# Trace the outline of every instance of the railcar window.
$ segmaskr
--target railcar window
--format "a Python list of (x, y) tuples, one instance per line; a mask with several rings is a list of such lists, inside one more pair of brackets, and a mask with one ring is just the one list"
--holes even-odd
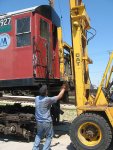
[(45, 20), (41, 19), (40, 20), (40, 35), (41, 37), (46, 39), (49, 40), (48, 37), (49, 39), (49, 25)]
[(30, 23), (30, 17), (24, 17), (26, 18), (17, 19), (16, 22), (16, 31), (17, 43), (17, 47), (26, 46), (31, 44), (31, 38)]

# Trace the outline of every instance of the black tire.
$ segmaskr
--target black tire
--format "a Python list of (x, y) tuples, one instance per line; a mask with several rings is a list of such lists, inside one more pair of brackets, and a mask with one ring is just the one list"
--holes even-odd
[[(109, 146), (111, 142), (112, 138), (112, 132), (110, 126), (106, 120), (101, 116), (94, 113), (85, 113), (83, 114), (82, 114), (75, 119), (74, 120), (71, 125), (70, 130), (70, 137), (73, 144), (76, 150), (107, 150), (107, 149)], [(90, 142), (90, 140), (88, 141), (88, 140), (87, 135), (87, 132), (89, 126), (89, 130), (93, 130), (93, 132), (96, 132), (96, 134), (92, 134), (97, 137), (97, 141), (95, 142), (99, 141), (99, 142), (93, 145), (94, 146), (86, 144), (87, 142)], [(84, 142), (82, 139), (80, 142), (80, 138), (81, 134), (83, 138), (84, 135), (86, 139), (87, 140), (86, 142)], [(95, 128), (91, 128), (93, 125), (94, 124), (96, 128), (97, 127), (96, 131), (95, 129), (94, 131)], [(87, 130), (84, 130), (84, 129), (85, 124), (87, 124), (87, 127), (85, 129), (87, 129)], [(98, 136), (97, 132), (101, 133), (100, 136), (100, 140), (99, 138), (99, 134)], [(81, 127), (81, 126), (83, 126), (82, 130)], [(100, 128), (98, 129), (98, 126)], [(99, 130), (97, 131), (97, 130), (97, 129)]]

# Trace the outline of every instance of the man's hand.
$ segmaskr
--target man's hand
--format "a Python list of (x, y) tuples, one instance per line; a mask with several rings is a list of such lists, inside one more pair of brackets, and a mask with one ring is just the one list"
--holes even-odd
[(65, 91), (67, 91), (69, 87), (68, 88), (68, 83), (64, 83), (61, 88), (62, 89), (60, 90), (65, 89)]
[(57, 100), (60, 100), (63, 96), (66, 90), (67, 92), (68, 88), (68, 84), (66, 83), (64, 84), (63, 84), (59, 93), (56, 97), (57, 97)]

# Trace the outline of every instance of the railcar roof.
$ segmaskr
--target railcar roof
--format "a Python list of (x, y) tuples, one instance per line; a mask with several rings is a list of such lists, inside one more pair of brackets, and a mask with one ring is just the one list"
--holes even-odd
[(36, 6), (28, 8), (15, 11), (6, 13), (7, 14), (0, 14), (0, 18), (3, 18), (5, 16), (9, 16), (17, 14), (20, 14), (24, 12), (32, 12), (36, 10), (39, 6)]
[(38, 13), (47, 18), (51, 20), (52, 20), (52, 21), (56, 26), (60, 26), (60, 19), (57, 13), (56, 12), (51, 6), (47, 5), (39, 5), (41, 6), (36, 6), (29, 8), (19, 10), (11, 12), (9, 12), (5, 14), (0, 14), (0, 19), (10, 16), (14, 16), (20, 14), (26, 13), (29, 12)]

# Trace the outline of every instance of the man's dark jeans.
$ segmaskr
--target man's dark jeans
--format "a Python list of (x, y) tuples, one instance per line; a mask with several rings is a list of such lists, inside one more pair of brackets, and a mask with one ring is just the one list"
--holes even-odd
[(51, 142), (53, 135), (53, 126), (51, 122), (38, 122), (37, 127), (37, 133), (35, 138), (34, 147), (33, 145), (33, 150), (39, 150), (39, 145), (42, 137), (45, 136), (46, 136), (46, 140), (44, 145), (43, 150), (49, 150), (50, 148)]

